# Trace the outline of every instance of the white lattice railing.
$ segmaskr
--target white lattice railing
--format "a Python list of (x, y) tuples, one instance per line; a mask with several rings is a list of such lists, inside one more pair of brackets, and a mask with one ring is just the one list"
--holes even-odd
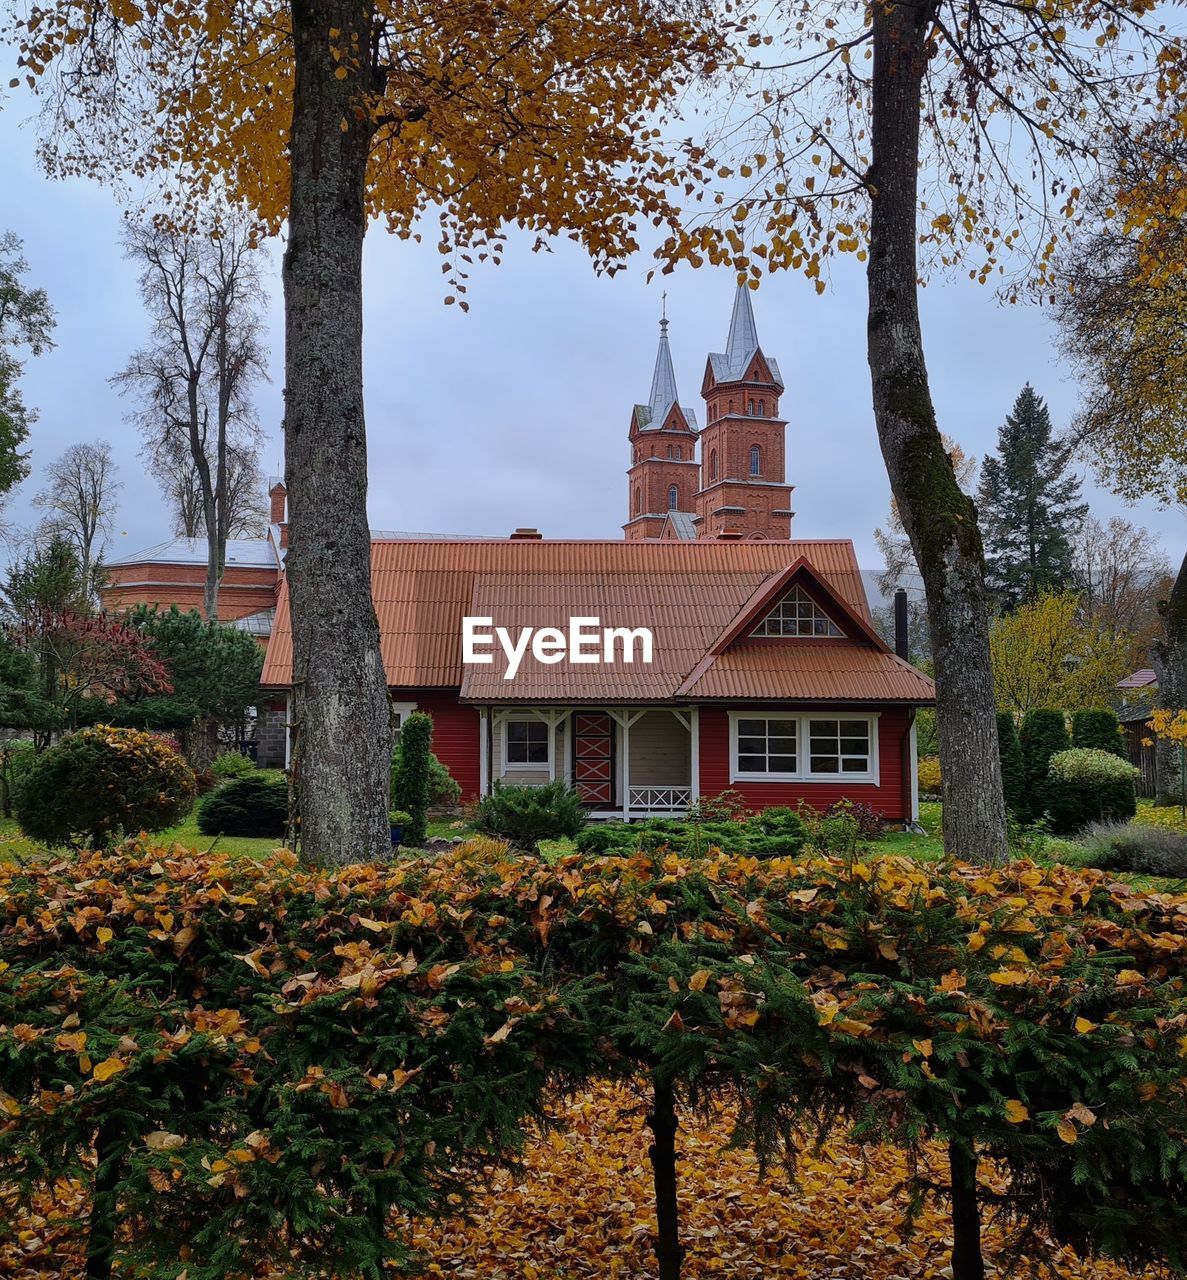
[(686, 811), (691, 803), (691, 790), (689, 786), (678, 787), (633, 786), (629, 787), (629, 801), (631, 810), (646, 811)]

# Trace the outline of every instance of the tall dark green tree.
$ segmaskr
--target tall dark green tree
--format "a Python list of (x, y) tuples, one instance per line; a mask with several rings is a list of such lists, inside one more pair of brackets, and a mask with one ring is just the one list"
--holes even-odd
[(1045, 591), (1060, 591), (1071, 585), (1075, 577), (1071, 541), (1088, 509), (1081, 499), (1080, 480), (1069, 472), (1070, 456), (1055, 443), (1048, 407), (1028, 382), (1019, 394), (999, 433), (997, 454), (985, 457), (978, 494), (978, 507), (987, 553), (987, 583), (1008, 609)]
[(26, 406), (17, 385), (23, 366), (20, 356), (24, 353), (38, 355), (53, 345), (50, 336), (55, 320), (44, 289), (31, 289), (22, 281), (29, 266), (21, 253), (21, 240), (11, 231), (0, 235), (0, 499), (27, 476), (29, 470), (28, 453), (22, 447), (27, 439), (30, 425), (36, 420), (36, 413)]

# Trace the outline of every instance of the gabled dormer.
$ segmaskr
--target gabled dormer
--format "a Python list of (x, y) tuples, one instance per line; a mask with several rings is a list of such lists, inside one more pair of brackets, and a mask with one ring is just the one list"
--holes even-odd
[(772, 605), (768, 612), (762, 616), (749, 633), (751, 638), (799, 638), (828, 639), (845, 638), (845, 633), (822, 604), (797, 583)]

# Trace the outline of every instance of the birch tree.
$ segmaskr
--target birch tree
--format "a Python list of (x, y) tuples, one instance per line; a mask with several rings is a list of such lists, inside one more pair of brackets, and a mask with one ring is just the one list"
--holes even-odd
[(130, 230), (125, 237), (126, 255), (141, 267), (140, 293), (153, 328), (148, 344), (133, 355), (115, 385), (139, 398), (138, 419), (153, 472), (169, 476), (168, 490), (185, 525), (204, 535), (208, 549), (203, 611), (210, 622), (218, 619), (218, 595), (225, 568), (226, 544), (242, 507), (241, 485), (245, 465), (253, 475), (259, 471), (246, 461), (257, 450), (261, 433), (250, 396), (255, 383), (267, 374), (262, 339), (263, 293), (253, 236), (242, 222), (230, 218), (209, 238), (151, 224)]
[(110, 532), (113, 504), (122, 485), (118, 479), (110, 445), (104, 441), (74, 443), (46, 469), (47, 484), (34, 498), (34, 504), (46, 512), (46, 521), (50, 530), (67, 538), (78, 553), (81, 576), (89, 591), (93, 590), (102, 536)]

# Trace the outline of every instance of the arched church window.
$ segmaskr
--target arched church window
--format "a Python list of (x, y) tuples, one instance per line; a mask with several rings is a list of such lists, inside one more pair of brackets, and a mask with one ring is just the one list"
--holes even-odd
[(711, 481), (717, 480), (717, 453), (715, 449), (710, 452), (709, 465), (709, 477)]
[(677, 460), (682, 460), (682, 446), (676, 446), (675, 455)]
[(749, 399), (747, 407), (748, 416), (755, 416), (756, 408), (756, 403), (754, 399)]
[(679, 496), (677, 487), (673, 485), (668, 489), (668, 510), (677, 510), (679, 506)]
[(635, 494), (635, 514), (638, 515), (642, 513), (642, 500), (641, 487), (636, 487)]
[(765, 405), (765, 401), (761, 398), (758, 402), (758, 416), (762, 417), (766, 417)]
[(750, 448), (749, 459), (749, 472), (751, 476), (757, 476), (761, 475), (761, 449), (758, 445), (754, 445)]

